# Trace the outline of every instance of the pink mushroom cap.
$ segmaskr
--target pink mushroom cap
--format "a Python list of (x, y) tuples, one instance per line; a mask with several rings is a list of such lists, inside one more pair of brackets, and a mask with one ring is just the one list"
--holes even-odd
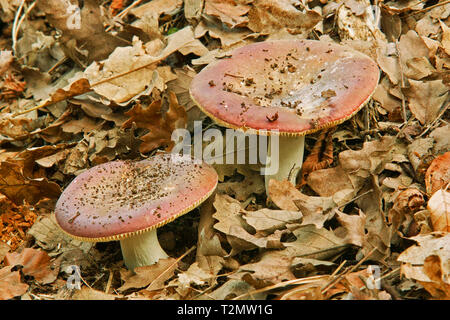
[(118, 240), (152, 230), (168, 223), (197, 207), (212, 194), (217, 185), (218, 177), (214, 169), (206, 163), (195, 161), (187, 156), (183, 157), (173, 154), (161, 153), (139, 162), (127, 161), (114, 161), (95, 166), (77, 176), (65, 189), (58, 200), (55, 209), (55, 214), (57, 222), (64, 231), (74, 238), (85, 241), (105, 241)]
[[(379, 70), (376, 63), (369, 57), (348, 47), (328, 42), (312, 40), (276, 40), (255, 43), (238, 48), (231, 53), (231, 57), (227, 57), (210, 64), (194, 77), (190, 89), (191, 97), (204, 112), (219, 124), (231, 128), (258, 134), (305, 135), (343, 122), (351, 117), (368, 102), (377, 86), (379, 78)], [(279, 130), (271, 133), (267, 130)]]

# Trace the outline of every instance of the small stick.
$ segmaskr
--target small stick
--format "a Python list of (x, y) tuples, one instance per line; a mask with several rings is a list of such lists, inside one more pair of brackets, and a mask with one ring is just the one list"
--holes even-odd
[(105, 292), (107, 295), (109, 291), (112, 283), (113, 275), (113, 271), (111, 270), (109, 270), (109, 275), (107, 283), (105, 290)]
[[(410, 14), (405, 16), (404, 18), (407, 18), (416, 14), (425, 12), (435, 8), (436, 7), (448, 4), (450, 1), (443, 1), (445, 2), (438, 3), (429, 7), (422, 9), (416, 11)], [(421, 2), (423, 2), (422, 0)]]
[(337, 283), (347, 274), (351, 273), (355, 270), (370, 257), (377, 249), (375, 246), (369, 253), (354, 266), (346, 272), (343, 273), (338, 276), (330, 282), (322, 289), (321, 293), (323, 294), (330, 289), (333, 285)]
[(401, 58), (401, 54), (398, 45), (398, 40), (396, 40), (395, 43), (396, 50), (398, 55), (399, 69), (400, 69), (401, 85), (400, 92), (402, 96), (402, 115), (404, 123), (407, 121), (406, 109), (406, 105), (405, 98), (403, 92), (403, 88), (405, 87), (404, 76), (403, 68)]
[(243, 76), (235, 75), (228, 73), (224, 73), (224, 76), (230, 76), (231, 77), (243, 79), (244, 77)]
[[(121, 11), (115, 18), (114, 16), (114, 20), (117, 20), (117, 18), (121, 18), (128, 13), (129, 9), (130, 10), (142, 2), (142, 0), (138, 0), (134, 2), (126, 8)], [(113, 25), (110, 25), (106, 30), (106, 32), (109, 32), (113, 27)]]

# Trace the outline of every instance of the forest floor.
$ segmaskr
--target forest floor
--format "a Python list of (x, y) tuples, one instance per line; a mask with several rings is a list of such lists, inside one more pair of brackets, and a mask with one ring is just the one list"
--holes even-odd
[[(450, 49), (450, 1), (277, 0), (0, 0), (0, 300), (11, 299), (53, 300), (62, 299), (234, 299), (323, 300), (450, 299), (450, 129), (449, 125)], [(366, 54), (378, 64), (381, 79), (371, 99), (360, 112), (331, 131), (323, 131), (308, 135), (305, 141), (305, 168), (298, 186), (286, 181), (271, 183), (266, 196), (264, 177), (244, 164), (214, 165), (220, 180), (215, 194), (205, 205), (158, 229), (159, 242), (170, 257), (131, 272), (123, 264), (118, 241), (91, 243), (71, 239), (56, 223), (53, 209), (60, 194), (77, 175), (96, 165), (119, 159), (140, 160), (171, 147), (171, 132), (178, 127), (193, 130), (193, 121), (202, 121), (203, 128), (225, 129), (206, 116), (193, 102), (189, 93), (190, 81), (207, 65), (228, 56), (232, 50), (250, 43), (278, 39), (307, 39), (336, 42)], [(174, 106), (185, 110), (169, 118), (166, 111)]]

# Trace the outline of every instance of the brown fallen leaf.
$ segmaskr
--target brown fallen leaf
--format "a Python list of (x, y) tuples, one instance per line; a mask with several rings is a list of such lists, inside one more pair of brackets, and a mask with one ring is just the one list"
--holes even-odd
[(296, 239), (294, 242), (283, 242), (283, 244), (286, 248), (284, 254), (293, 257), (299, 257), (310, 258), (320, 260), (331, 260), (340, 254), (349, 247), (349, 244), (339, 237), (332, 231), (322, 228), (316, 228), (316, 226), (310, 224), (301, 226), (292, 232)]
[(59, 272), (59, 266), (53, 264), (49, 256), (45, 251), (38, 249), (29, 248), (25, 248), (21, 253), (12, 252), (7, 254), (4, 260), (4, 264), (7, 266), (11, 266), (13, 267), (19, 265), (23, 266), (22, 271), (25, 275), (31, 276), (35, 278), (35, 280), (42, 284), (47, 284), (51, 283), (55, 281)]
[(7, 266), (0, 269), (0, 300), (6, 300), (11, 299), (15, 297), (20, 296), (26, 293), (29, 287), (29, 285), (21, 282), (20, 275), (20, 271), (10, 271), (14, 266)]
[(162, 146), (166, 147), (166, 151), (170, 151), (173, 147), (175, 143), (171, 140), (172, 132), (176, 129), (186, 127), (187, 115), (184, 107), (179, 105), (175, 94), (171, 92), (169, 94), (169, 110), (163, 115), (161, 111), (162, 100), (157, 100), (153, 102), (148, 106), (143, 108), (141, 104), (137, 104), (125, 114), (130, 117), (127, 121), (123, 123), (122, 128), (130, 128), (134, 122), (138, 128), (144, 128), (151, 131), (139, 138), (143, 141), (139, 148), (140, 153), (147, 153), (157, 148)]
[(446, 100), (448, 95), (448, 87), (443, 84), (442, 80), (419, 81), (409, 80), (410, 86), (407, 92), (409, 109), (420, 122), (422, 124), (429, 124), (437, 118), (441, 107)]
[(172, 258), (165, 259), (161, 259), (154, 265), (138, 267), (134, 269), (135, 274), (128, 272), (122, 273), (124, 284), (116, 290), (120, 292), (124, 292), (130, 289), (139, 289), (146, 288), (148, 291), (160, 289), (164, 287), (164, 282), (173, 276), (175, 270), (178, 264), (176, 259)]
[(12, 201), (17, 204), (21, 204), (25, 201), (30, 204), (34, 204), (44, 198), (57, 198), (61, 192), (60, 186), (56, 183), (42, 177), (36, 178), (29, 177), (24, 174), (24, 168), (21, 164), (10, 162), (2, 162), (0, 165), (0, 175), (2, 178), (0, 181), (0, 193), (4, 194)]
[(434, 232), (435, 231), (441, 231), (450, 232), (450, 192), (444, 189), (440, 189), (434, 193), (432, 197), (428, 201), (427, 207), (430, 213), (430, 217)]
[(361, 247), (362, 247), (366, 240), (366, 235), (364, 230), (366, 221), (366, 217), (362, 211), (359, 211), (359, 215), (351, 215), (343, 213), (336, 209), (336, 213), (337, 219), (340, 223), (344, 229), (341, 234), (337, 234), (337, 229), (335, 233), (345, 239), (345, 242)]
[(253, 5), (248, 13), (249, 22), (248, 23), (248, 28), (255, 32), (266, 34), (276, 33), (283, 29), (293, 34), (299, 34), (311, 30), (321, 19), (320, 14), (312, 10), (307, 10), (303, 12), (294, 7), (291, 1), (285, 0), (280, 1), (270, 0), (258, 0), (253, 2)]
[(414, 188), (407, 188), (399, 193), (397, 197), (395, 198), (393, 206), (388, 213), (388, 219), (391, 224), (391, 232), (396, 233), (403, 224), (402, 232), (406, 230), (413, 219), (414, 214), (421, 209), (425, 202), (423, 195), (418, 189)]
[(402, 262), (401, 269), (401, 273), (408, 278), (418, 281), (435, 299), (450, 299), (450, 265), (448, 262), (450, 259), (450, 234), (447, 232), (436, 232), (417, 236), (410, 238), (418, 244), (410, 247), (401, 253), (397, 259), (398, 261)]
[(74, 1), (45, 0), (37, 2), (37, 7), (46, 14), (48, 21), (58, 29), (62, 31), (61, 43), (65, 48), (66, 54), (79, 64), (85, 65), (97, 60), (105, 59), (116, 47), (127, 45), (127, 41), (106, 32), (103, 25), (102, 16), (100, 8), (94, 0), (85, 0), (82, 5)]
[(286, 255), (281, 252), (275, 251), (269, 251), (263, 253), (258, 262), (243, 265), (239, 268), (238, 273), (241, 273), (241, 278), (253, 286), (258, 287), (266, 286), (284, 281), (296, 279), (295, 277), (290, 269), (291, 263), (293, 258)]
[(239, 1), (231, 0), (206, 0), (205, 2), (204, 13), (219, 18), (220, 20), (231, 28), (245, 26), (248, 22), (248, 18), (246, 15), (250, 9), (250, 6), (245, 4), (239, 3)]
[(446, 186), (450, 181), (450, 150), (444, 154), (437, 157), (432, 161), (426, 172), (425, 177), (425, 182), (427, 193), (434, 194), (438, 190), (446, 187)]
[(302, 165), (301, 175), (301, 179), (300, 183), (296, 186), (298, 189), (307, 183), (306, 179), (311, 172), (322, 169), (328, 168), (333, 162), (333, 148), (332, 135), (336, 128), (334, 128), (327, 130), (322, 130), (312, 149), (310, 154), (307, 156)]
[(183, 296), (185, 296), (191, 291), (190, 289), (191, 285), (200, 286), (209, 285), (216, 276), (212, 274), (199, 267), (198, 263), (195, 262), (189, 266), (188, 270), (185, 271), (178, 274), (176, 279), (172, 280), (167, 286), (174, 286), (176, 291)]
[(330, 209), (336, 208), (337, 204), (333, 201), (332, 197), (325, 197), (309, 196), (302, 193), (289, 181), (277, 181), (272, 178), (269, 182), (269, 197), (280, 209), (291, 211), (296, 211), (300, 210), (303, 216), (302, 225), (313, 224), (320, 229), (323, 225), (323, 223), (334, 216), (334, 211)]

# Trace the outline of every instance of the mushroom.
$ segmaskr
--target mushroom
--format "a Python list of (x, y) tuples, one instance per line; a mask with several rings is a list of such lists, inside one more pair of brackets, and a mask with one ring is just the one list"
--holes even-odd
[(57, 223), (71, 237), (82, 241), (101, 242), (119, 240), (125, 265), (131, 270), (139, 266), (151, 265), (168, 256), (158, 242), (157, 229), (197, 207), (212, 194), (216, 187), (218, 178), (214, 169), (207, 164), (194, 160), (189, 157), (166, 153), (161, 153), (141, 161), (114, 161), (95, 166), (77, 176), (65, 189), (56, 203), (55, 214)]
[[(190, 89), (191, 96), (201, 110), (220, 125), (251, 134), (269, 135), (269, 145), (267, 153), (266, 166), (276, 163), (279, 169), (276, 173), (265, 174), (266, 190), (270, 179), (289, 180), (294, 184), (303, 162), (304, 140), (305, 135), (340, 124), (354, 115), (368, 102), (378, 83), (379, 77), (379, 70), (376, 63), (369, 57), (350, 48), (333, 43), (313, 40), (276, 40), (255, 43), (238, 48), (231, 53), (231, 57), (222, 59), (208, 65), (194, 77)], [(272, 154), (270, 144), (278, 142), (279, 154)]]

